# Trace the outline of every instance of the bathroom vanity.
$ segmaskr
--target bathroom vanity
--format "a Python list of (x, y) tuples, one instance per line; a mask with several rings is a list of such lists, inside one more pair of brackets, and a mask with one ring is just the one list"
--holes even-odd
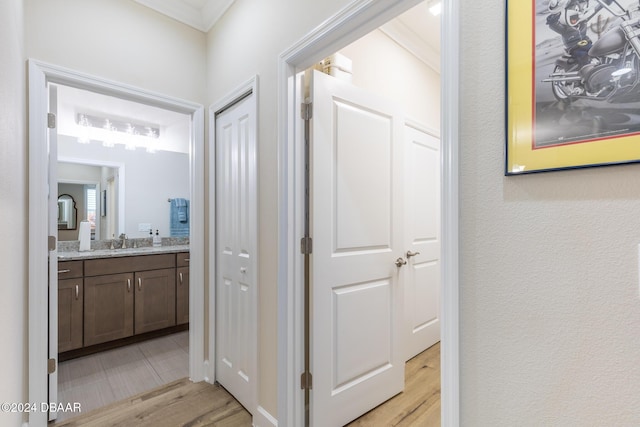
[(135, 249), (99, 250), (84, 252), (58, 252), (58, 343), (60, 359), (66, 359), (188, 328), (189, 312), (189, 258), (188, 245), (178, 245)]

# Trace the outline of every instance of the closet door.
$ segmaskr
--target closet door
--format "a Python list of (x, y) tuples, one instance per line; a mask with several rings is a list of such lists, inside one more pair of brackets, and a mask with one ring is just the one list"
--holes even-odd
[(251, 94), (216, 116), (216, 275), (216, 378), (250, 413), (256, 408), (257, 335), (257, 262), (256, 258), (257, 242), (256, 147), (255, 94)]

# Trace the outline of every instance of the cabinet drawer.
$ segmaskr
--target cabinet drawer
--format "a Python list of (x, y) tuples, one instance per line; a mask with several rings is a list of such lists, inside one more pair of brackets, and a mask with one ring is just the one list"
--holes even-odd
[(95, 276), (109, 274), (142, 271), (158, 269), (171, 268), (175, 267), (176, 263), (176, 259), (175, 254), (158, 254), (154, 255), (147, 255), (123, 257), (85, 260), (85, 276)]
[(176, 266), (179, 267), (187, 267), (189, 266), (189, 262), (190, 254), (189, 252), (182, 252), (176, 254)]
[(83, 263), (82, 259), (77, 261), (62, 261), (58, 262), (58, 278), (61, 279), (78, 278), (83, 276)]

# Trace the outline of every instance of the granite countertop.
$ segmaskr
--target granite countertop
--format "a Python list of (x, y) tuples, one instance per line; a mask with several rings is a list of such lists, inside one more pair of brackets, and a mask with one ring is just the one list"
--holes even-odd
[(188, 252), (189, 250), (189, 244), (185, 245), (175, 245), (155, 247), (145, 247), (121, 249), (93, 249), (89, 251), (58, 251), (58, 261), (93, 259), (102, 258), (110, 258), (131, 256), (169, 253)]

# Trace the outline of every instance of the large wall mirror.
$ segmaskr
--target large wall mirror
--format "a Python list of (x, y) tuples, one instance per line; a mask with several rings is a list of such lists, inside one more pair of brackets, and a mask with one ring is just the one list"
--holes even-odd
[[(92, 226), (92, 239), (99, 240), (113, 239), (124, 233), (129, 238), (144, 238), (149, 236), (149, 229), (158, 230), (161, 237), (170, 236), (171, 230), (169, 199), (190, 197), (189, 149), (190, 139), (190, 116), (74, 88), (58, 85), (58, 130), (57, 153), (58, 194), (72, 194), (78, 206), (78, 220), (88, 220)], [(95, 201), (86, 208), (87, 200), (86, 185), (96, 185)], [(77, 240), (77, 232), (59, 230), (59, 240)]]

